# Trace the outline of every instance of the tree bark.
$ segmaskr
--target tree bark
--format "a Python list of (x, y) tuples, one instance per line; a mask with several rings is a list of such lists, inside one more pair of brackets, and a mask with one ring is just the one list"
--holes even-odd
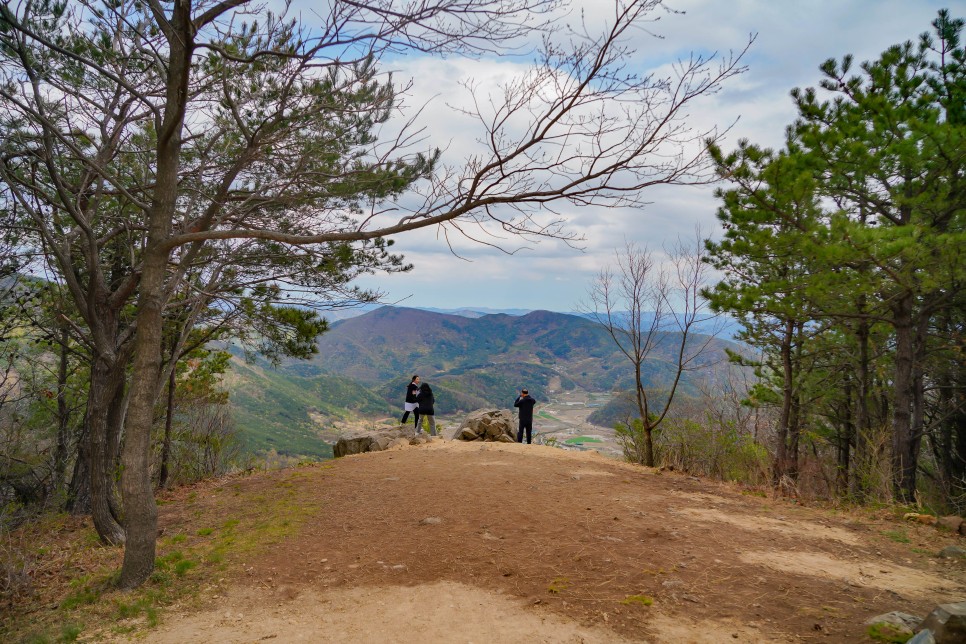
[(78, 442), (78, 449), (70, 482), (67, 491), (67, 499), (66, 508), (69, 513), (76, 516), (92, 514), (90, 478), (90, 453), (85, 426)]
[[(169, 373), (168, 386), (168, 391), (166, 408), (164, 436), (160, 461), (160, 465), (158, 487), (164, 489), (167, 485), (169, 473), (169, 463), (171, 444), (172, 421), (174, 408), (176, 385), (176, 372), (173, 362)], [(175, 357), (172, 352), (171, 360), (174, 361)]]
[[(860, 501), (866, 498), (869, 492), (869, 478), (873, 469), (874, 457), (871, 441), (871, 428), (869, 404), (870, 378), (869, 338), (870, 332), (868, 319), (861, 319), (855, 332), (858, 345), (857, 388), (855, 410), (855, 429), (854, 434), (855, 454), (853, 460), (855, 473), (851, 477), (850, 490), (852, 495)], [(859, 302), (859, 312), (865, 312), (864, 297)]]
[(849, 488), (851, 448), (852, 441), (855, 431), (853, 404), (854, 390), (851, 377), (847, 375), (844, 382), (843, 401), (839, 434), (837, 442), (837, 466), (836, 485), (837, 493), (841, 495), (848, 493)]
[(915, 480), (917, 451), (913, 434), (913, 376), (915, 357), (915, 330), (913, 324), (913, 294), (907, 293), (902, 296), (893, 308), (895, 335), (896, 340), (894, 378), (894, 396), (892, 424), (892, 472), (894, 496), (897, 500), (908, 503), (915, 502)]
[(645, 447), (644, 458), (645, 462), (643, 464), (649, 467), (654, 467), (654, 454), (652, 433), (653, 429), (650, 423), (648, 405), (641, 378), (641, 368), (642, 362), (635, 362), (635, 383), (638, 408), (644, 434)]
[(52, 489), (55, 495), (62, 500), (64, 491), (65, 481), (70, 439), (69, 433), (70, 423), (69, 412), (66, 399), (69, 353), (68, 349), (69, 333), (65, 326), (61, 331), (60, 338), (60, 351), (57, 384), (57, 419), (58, 423), (57, 438), (54, 460)]
[[(123, 379), (116, 389), (108, 411), (107, 424), (107, 467), (111, 474), (108, 480), (109, 485), (108, 492), (108, 500), (113, 516), (119, 523), (123, 524), (123, 506), (117, 485), (120, 468), (120, 453), (123, 430), (124, 417), (126, 412), (127, 398), (124, 386)], [(123, 361), (126, 366), (128, 358), (125, 357)]]
[(150, 473), (150, 452), (155, 403), (159, 394), (166, 270), (170, 255), (165, 244), (170, 235), (177, 199), (183, 126), (195, 29), (190, 13), (191, 2), (181, 2), (173, 5), (165, 33), (169, 47), (169, 58), (164, 118), (158, 133), (156, 182), (148, 217), (148, 230), (139, 294), (130, 400), (123, 451), (122, 491), (124, 500), (127, 538), (119, 584), (122, 589), (136, 588), (147, 579), (153, 570), (156, 551), (157, 513)]
[(775, 462), (773, 470), (773, 484), (779, 485), (783, 477), (788, 474), (789, 444), (790, 425), (792, 414), (793, 370), (792, 359), (792, 340), (794, 329), (794, 322), (790, 319), (785, 321), (784, 329), (781, 341), (780, 352), (783, 375), (783, 392), (781, 412), (777, 429), (777, 449)]
[(125, 533), (112, 510), (110, 497), (113, 488), (114, 464), (111, 455), (109, 424), (110, 408), (117, 394), (117, 390), (123, 388), (124, 368), (104, 355), (95, 355), (92, 366), (87, 421), (87, 432), (89, 467), (90, 474), (91, 512), (95, 528), (104, 544), (121, 545), (125, 540)]

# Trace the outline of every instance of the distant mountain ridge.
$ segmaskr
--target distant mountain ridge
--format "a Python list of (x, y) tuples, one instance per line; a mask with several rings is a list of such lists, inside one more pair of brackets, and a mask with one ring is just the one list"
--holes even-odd
[(324, 312), (323, 316), (332, 322), (358, 317), (374, 310), (388, 306), (395, 308), (408, 308), (436, 313), (456, 315), (463, 317), (476, 318), (491, 314), (524, 315), (533, 309), (510, 308), (505, 309), (482, 307), (437, 308), (433, 307), (401, 307), (397, 305), (368, 304), (347, 308), (336, 309)]
[[(396, 305), (388, 305), (370, 304), (361, 306), (324, 312), (324, 316), (331, 322), (335, 322), (355, 318), (385, 307), (424, 311), (470, 318), (478, 318), (488, 315), (503, 314), (518, 317), (541, 310), (516, 308), (503, 309), (484, 307), (464, 307), (448, 309), (429, 307), (403, 307)], [(741, 324), (735, 320), (726, 316), (717, 316), (712, 321), (700, 322), (696, 326), (697, 331), (701, 333), (712, 333), (716, 331), (718, 336), (724, 339), (733, 340), (742, 329)], [(558, 312), (558, 314), (580, 317), (593, 321), (595, 316), (590, 313), (580, 311), (564, 312)], [(653, 313), (644, 312), (643, 316), (645, 320), (653, 318)]]
[[(402, 307), (383, 307), (335, 323), (318, 341), (319, 354), (310, 360), (288, 360), (275, 369), (265, 366), (255, 369), (240, 366), (234, 371), (233, 403), (239, 410), (236, 416), (253, 445), (270, 445), (285, 453), (289, 442), (302, 454), (321, 453), (304, 447), (320, 419), (343, 420), (351, 414), (383, 418), (401, 413), (404, 388), (414, 373), (433, 386), (438, 414), (456, 414), (484, 407), (509, 407), (520, 387), (528, 387), (538, 400), (546, 401), (556, 392), (578, 389), (597, 392), (629, 390), (634, 384), (631, 365), (602, 326), (580, 316), (536, 310), (518, 316), (501, 313), (474, 317)], [(645, 364), (643, 378), (647, 388), (661, 390), (671, 382), (680, 334), (663, 333), (662, 341)], [(681, 395), (697, 394), (696, 382), (726, 360), (726, 349), (740, 350), (740, 344), (713, 338), (699, 362), (704, 371), (685, 372), (680, 387)]]
[[(473, 318), (400, 307), (385, 307), (336, 323), (318, 342), (319, 356), (306, 363), (288, 363), (282, 369), (296, 369), (301, 375), (326, 374), (349, 378), (381, 391), (394, 387), (401, 388), (412, 374), (420, 374), (424, 380), (435, 380), (455, 390), (462, 390), (480, 399), (500, 402), (522, 385), (542, 393), (553, 380), (558, 388), (580, 387), (594, 392), (629, 388), (632, 382), (632, 368), (602, 326), (579, 316), (538, 310), (518, 316), (494, 314)], [(672, 374), (679, 333), (663, 333), (663, 343), (656, 348), (645, 367), (645, 382), (656, 387), (664, 386)], [(713, 339), (700, 362), (706, 366), (724, 360), (726, 348), (738, 349), (738, 345), (726, 340)], [(479, 372), (500, 373), (501, 377), (471, 387), (465, 383), (479, 378)], [(495, 391), (498, 382), (510, 387), (503, 391)]]

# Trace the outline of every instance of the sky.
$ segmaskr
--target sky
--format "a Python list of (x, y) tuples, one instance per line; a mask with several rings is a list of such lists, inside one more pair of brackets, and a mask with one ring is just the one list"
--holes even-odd
[[(956, 18), (966, 14), (966, 3), (923, 0), (670, 0), (668, 5), (685, 13), (664, 15), (650, 27), (662, 40), (640, 31), (631, 43), (639, 52), (635, 65), (660, 67), (691, 52), (741, 50), (752, 33), (757, 38), (744, 59), (748, 71), (728, 82), (720, 93), (702, 100), (689, 113), (697, 126), (732, 126), (723, 143), (726, 150), (734, 148), (741, 137), (767, 147), (781, 147), (785, 129), (796, 117), (789, 91), (796, 87), (816, 87), (822, 77), (818, 67), (827, 59), (852, 54), (857, 62), (874, 59), (889, 46), (916, 38), (929, 27), (939, 9), (948, 7)], [(614, 264), (614, 250), (630, 241), (662, 257), (662, 248), (680, 238), (693, 238), (698, 226), (705, 237), (717, 237), (716, 200), (711, 186), (663, 186), (645, 193), (650, 205), (640, 210), (563, 206), (560, 212), (567, 221), (568, 229), (584, 237), (580, 250), (554, 240), (523, 244), (511, 239), (504, 244), (513, 254), (466, 240), (455, 241), (456, 255), (433, 228), (396, 236), (394, 249), (415, 266), (409, 273), (363, 278), (358, 284), (384, 293), (383, 302), (405, 306), (443, 308), (542, 309), (570, 313), (588, 302), (588, 291), (599, 269)], [(471, 99), (458, 81), (472, 79), (477, 85), (477, 99), (494, 89), (498, 81), (520, 71), (522, 61), (495, 56), (475, 60), (409, 56), (387, 61), (396, 80), (413, 79), (405, 103), (424, 131), (427, 140), (444, 149), (443, 162), (456, 165), (475, 150), (472, 123), (461, 119), (454, 108)], [(607, 14), (598, 10), (608, 0), (582, 1), (594, 20)]]

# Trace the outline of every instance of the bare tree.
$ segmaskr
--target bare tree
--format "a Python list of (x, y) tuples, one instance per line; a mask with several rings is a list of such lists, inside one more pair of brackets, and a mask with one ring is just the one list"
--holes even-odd
[[(704, 246), (698, 229), (690, 244), (680, 240), (672, 247), (665, 250), (668, 264), (658, 265), (653, 252), (629, 242), (615, 253), (615, 267), (602, 268), (589, 291), (589, 304), (582, 306), (609, 334), (621, 352), (632, 364), (634, 375), (634, 393), (639, 417), (622, 430), (626, 454), (648, 467), (655, 465), (653, 433), (668, 415), (683, 374), (703, 366), (699, 359), (717, 334), (716, 315), (711, 313), (700, 293), (707, 284), (709, 268), (704, 264)], [(662, 403), (655, 405), (644, 377), (644, 366), (649, 360), (665, 367), (670, 381), (666, 393), (662, 391)]]
[[(654, 185), (703, 182), (712, 179), (701, 143), (720, 134), (692, 129), (685, 120), (688, 106), (740, 72), (739, 57), (690, 57), (665, 77), (635, 75), (625, 67), (631, 53), (626, 43), (662, 4), (659, 0), (616, 1), (609, 25), (600, 34), (568, 32), (546, 20), (558, 4), (552, 0), (416, 0), (400, 11), (391, 1), (329, 3), (315, 30), (268, 13), (261, 4), (247, 0), (101, 3), (85, 0), (66, 9), (26, 2), (0, 7), (0, 38), (5, 64), (0, 93), (14, 135), (0, 155), (0, 181), (42, 239), (79, 309), (103, 372), (97, 433), (89, 443), (105, 464), (116, 441), (109, 426), (117, 401), (128, 401), (123, 444), (124, 531), (111, 530), (112, 541), (126, 540), (121, 587), (134, 587), (150, 575), (155, 555), (156, 511), (148, 466), (154, 405), (163, 384), (162, 330), (166, 311), (188, 272), (215, 246), (226, 256), (247, 244), (268, 267), (289, 265), (293, 256), (307, 259), (290, 277), (295, 284), (312, 283), (309, 258), (321, 263), (353, 252), (378, 269), (393, 262), (382, 255), (385, 237), (429, 226), (471, 235), (477, 226), (493, 226), (513, 234), (574, 240), (557, 214), (558, 204), (644, 205), (643, 191)], [(377, 77), (375, 62), (386, 51), (474, 54), (499, 49), (534, 31), (546, 36), (529, 74), (508, 84), (498, 97), (473, 107), (487, 151), (447, 168), (436, 150), (412, 152), (414, 140), (408, 130), (382, 145), (374, 134), (399, 103), (393, 86)], [(126, 305), (136, 296), (137, 316), (125, 320)], [(132, 375), (125, 393), (123, 375), (129, 361)], [(100, 520), (110, 528), (110, 514), (100, 512)]]

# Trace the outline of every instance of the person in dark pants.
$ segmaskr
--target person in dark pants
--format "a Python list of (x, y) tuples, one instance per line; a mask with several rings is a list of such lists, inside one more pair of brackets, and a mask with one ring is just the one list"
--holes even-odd
[(522, 444), (524, 431), (526, 431), (527, 445), (532, 443), (533, 411), (535, 404), (535, 400), (529, 395), (528, 390), (523, 388), (514, 403), (514, 407), (519, 408), (519, 427), (517, 437), (517, 442)]
[(422, 383), (419, 389), (419, 393), (417, 397), (417, 409), (414, 411), (417, 434), (422, 434), (422, 428), (419, 421), (423, 417), (427, 418), (430, 436), (437, 436), (434, 413), (434, 405), (435, 399), (431, 388), (428, 383)]
[(401, 424), (405, 424), (409, 416), (410, 412), (416, 412), (414, 416), (418, 417), (417, 404), (417, 400), (416, 399), (419, 392), (420, 379), (418, 375), (414, 375), (407, 387), (404, 408), (404, 413), (401, 419)]

